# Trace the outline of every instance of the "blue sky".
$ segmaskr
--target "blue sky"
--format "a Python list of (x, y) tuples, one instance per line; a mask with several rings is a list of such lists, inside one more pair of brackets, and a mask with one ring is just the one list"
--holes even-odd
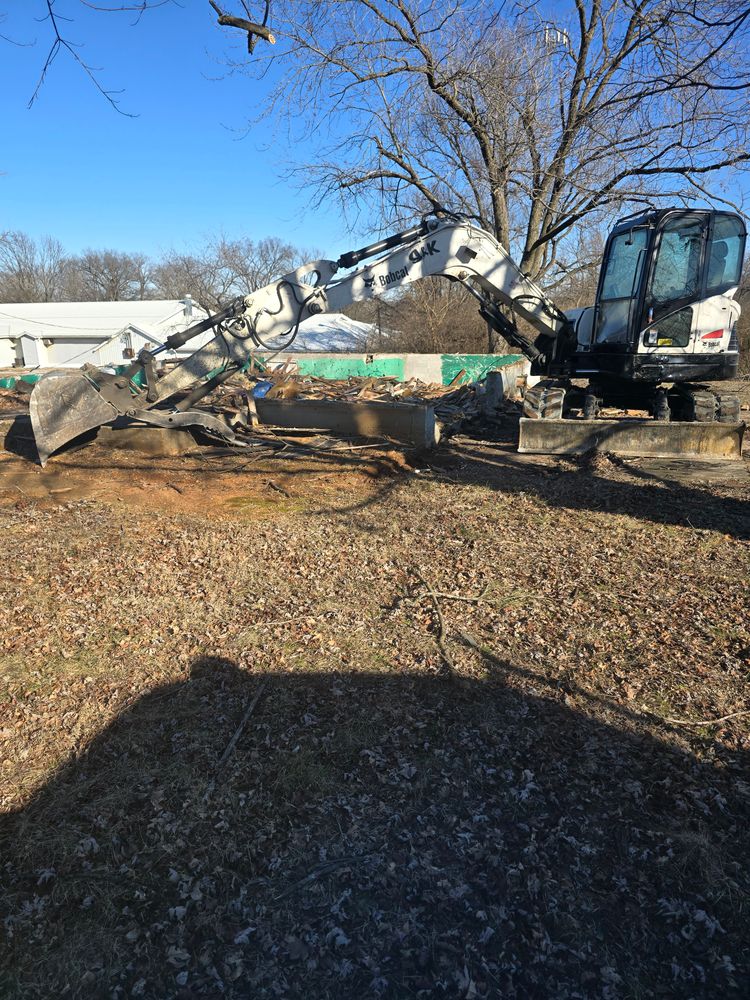
[[(315, 207), (312, 190), (307, 195), (283, 175), (296, 151), (265, 124), (246, 131), (244, 126), (263, 97), (259, 84), (246, 74), (227, 75), (224, 52), (241, 52), (245, 41), (236, 31), (219, 28), (207, 0), (181, 0), (148, 12), (133, 26), (134, 15), (88, 12), (80, 0), (55, 0), (55, 10), (76, 20), (63, 25), (70, 39), (82, 43), (81, 56), (100, 69), (97, 76), (105, 87), (122, 90), (121, 108), (137, 117), (126, 117), (113, 110), (69, 54), (61, 50), (33, 107), (27, 108), (52, 40), (44, 0), (23, 0), (12, 5), (0, 2), (0, 33), (25, 45), (17, 46), (0, 39), (0, 229), (19, 229), (35, 237), (54, 235), (70, 253), (89, 247), (145, 252), (154, 257), (172, 247), (182, 251), (223, 232), (228, 238), (278, 236), (298, 246), (334, 256), (366, 241), (367, 231), (350, 234), (336, 204)], [(736, 176), (706, 179), (713, 190), (733, 198), (747, 196), (747, 182)], [(136, 0), (98, 0), (111, 6)], [(311, 154), (300, 151), (296, 158), (303, 162)]]
[(133, 27), (133, 15), (87, 13), (76, 0), (57, 0), (56, 10), (76, 16), (74, 22), (64, 25), (69, 37), (84, 44), (80, 55), (101, 69), (97, 76), (108, 89), (124, 89), (119, 106), (138, 117), (125, 117), (113, 110), (67, 53), (60, 51), (32, 108), (27, 108), (52, 39), (48, 23), (35, 21), (47, 8), (41, 0), (25, 0), (0, 23), (0, 33), (33, 46), (21, 48), (0, 40), (0, 110), (3, 140), (0, 146), (0, 229), (20, 229), (35, 237), (52, 234), (72, 253), (87, 247), (141, 250), (153, 256), (173, 246), (179, 249), (199, 245), (202, 238), (222, 232), (231, 238), (275, 235), (302, 247), (312, 247), (336, 255), (358, 239), (347, 235), (335, 207), (312, 208), (312, 201), (283, 178), (287, 154), (261, 125), (240, 137), (259, 95), (258, 86), (249, 76), (227, 75), (221, 57), (235, 33), (217, 27), (206, 0), (183, 0), (182, 8), (170, 5), (149, 12)]

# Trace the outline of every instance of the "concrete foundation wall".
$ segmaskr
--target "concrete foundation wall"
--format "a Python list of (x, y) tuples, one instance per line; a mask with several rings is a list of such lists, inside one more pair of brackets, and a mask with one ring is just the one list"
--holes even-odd
[[(529, 375), (529, 362), (520, 355), (394, 354), (325, 354), (300, 352), (293, 355), (274, 356), (270, 367), (283, 364), (290, 358), (296, 364), (300, 374), (333, 379), (345, 379), (353, 376), (376, 377), (392, 377), (402, 382), (414, 378), (425, 383), (449, 384), (461, 371), (465, 372), (458, 384), (481, 380), (491, 371), (500, 371), (502, 375), (504, 395), (513, 395), (518, 377)], [(4, 388), (10, 388), (16, 378), (20, 377), (22, 369), (18, 374), (7, 372), (2, 380)], [(46, 357), (37, 363), (40, 368), (55, 367)], [(85, 358), (95, 364), (102, 365), (103, 361), (98, 358)], [(29, 346), (39, 346), (47, 354), (40, 340)], [(258, 353), (257, 357), (263, 360), (267, 355)]]
[(317, 354), (296, 353), (292, 355), (274, 358), (274, 363), (282, 364), (289, 357), (297, 364), (300, 374), (335, 379), (345, 379), (349, 377), (393, 377), (402, 382), (414, 378), (426, 383), (449, 384), (461, 371), (465, 372), (458, 383), (466, 383), (482, 379), (489, 371), (502, 370), (507, 392), (518, 376), (529, 374), (529, 362), (520, 355), (397, 354)]

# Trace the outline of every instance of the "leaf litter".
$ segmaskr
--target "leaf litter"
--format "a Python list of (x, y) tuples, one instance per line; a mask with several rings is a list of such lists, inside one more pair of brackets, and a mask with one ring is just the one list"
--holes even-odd
[[(459, 438), (427, 461), (414, 457), (375, 484), (356, 488), (348, 465), (345, 488), (316, 496), (304, 473), (283, 479), (286, 492), (306, 498), (304, 510), (211, 508), (211, 478), (203, 479), (204, 510), (175, 510), (176, 492), (145, 516), (142, 505), (7, 496), (2, 513), (8, 563), (3, 585), (0, 757), (1, 995), (12, 997), (571, 997), (744, 996), (750, 990), (748, 717), (748, 481), (684, 484), (612, 462), (516, 461), (501, 449)], [(259, 488), (280, 475), (270, 459), (252, 466)], [(189, 468), (179, 486), (191, 493)]]

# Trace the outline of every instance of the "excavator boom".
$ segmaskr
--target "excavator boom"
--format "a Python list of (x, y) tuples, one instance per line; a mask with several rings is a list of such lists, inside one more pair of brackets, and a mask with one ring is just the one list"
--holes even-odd
[[(170, 338), (157, 351), (145, 351), (120, 375), (87, 366), (77, 373), (53, 372), (42, 377), (32, 393), (31, 418), (41, 463), (66, 443), (103, 424), (123, 419), (161, 426), (195, 426), (234, 443), (234, 434), (211, 416), (192, 407), (215, 386), (244, 367), (255, 350), (283, 351), (292, 343), (302, 320), (326, 311), (337, 311), (354, 302), (372, 298), (436, 274), (467, 284), (496, 323), (502, 323), (502, 332), (533, 358), (539, 356), (543, 349), (518, 332), (514, 323), (503, 318), (496, 305), (500, 301), (539, 331), (539, 341), (549, 348), (555, 346), (569, 326), (566, 318), (533, 282), (525, 276), (491, 235), (461, 218), (425, 220), (422, 224), (334, 260), (314, 260), (247, 296), (233, 300), (221, 312)], [(210, 329), (215, 336), (159, 379), (155, 370), (158, 354), (176, 349)]]

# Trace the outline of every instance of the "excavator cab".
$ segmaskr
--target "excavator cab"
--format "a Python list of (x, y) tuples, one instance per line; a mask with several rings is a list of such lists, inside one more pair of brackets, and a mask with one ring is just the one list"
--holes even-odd
[(605, 249), (594, 308), (578, 338), (573, 364), (574, 376), (633, 380), (648, 383), (727, 379), (737, 374), (738, 346), (735, 328), (740, 310), (733, 298), (740, 281), (746, 238), (746, 228), (740, 216), (726, 211), (672, 209), (645, 212), (622, 220), (611, 231)]

